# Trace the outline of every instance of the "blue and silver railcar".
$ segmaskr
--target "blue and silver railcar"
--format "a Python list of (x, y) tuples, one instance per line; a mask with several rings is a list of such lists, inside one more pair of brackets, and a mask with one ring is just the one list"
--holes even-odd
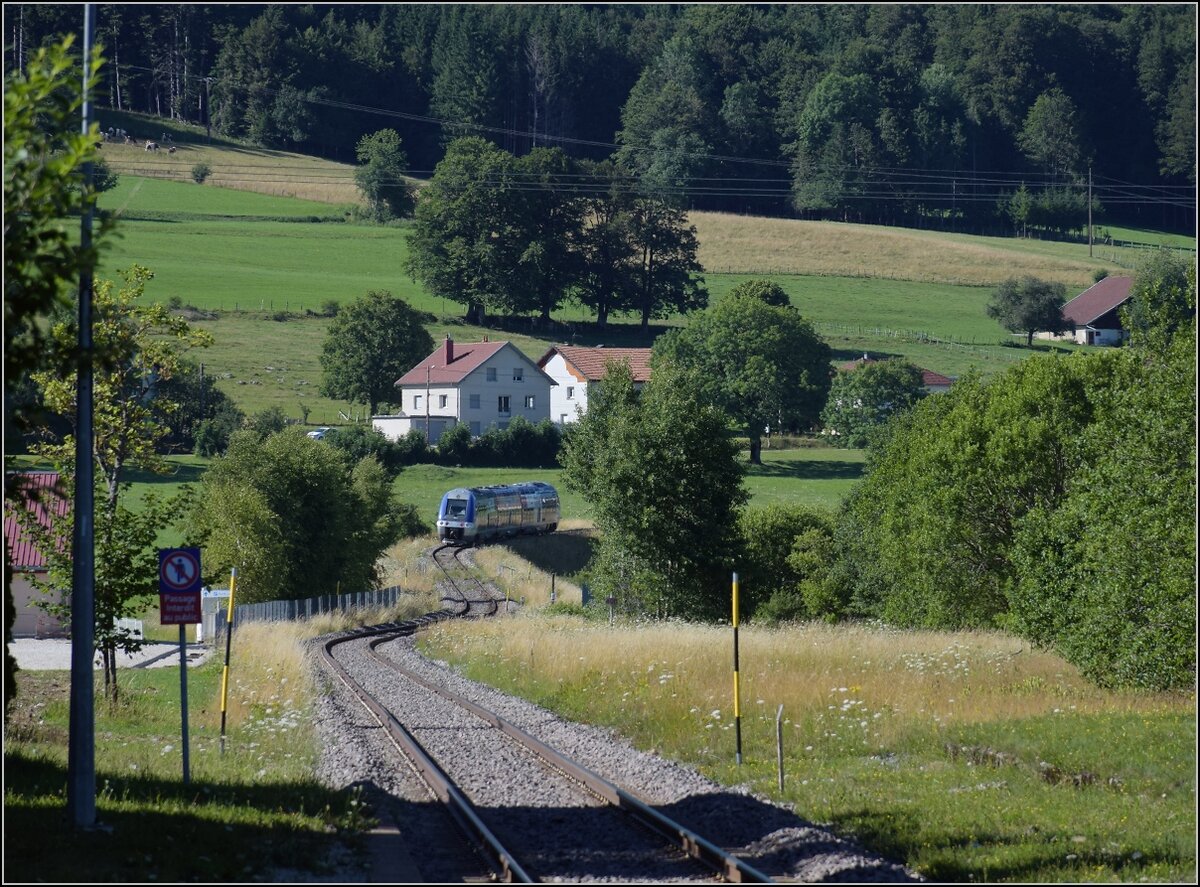
[(437, 522), (439, 540), (466, 543), (520, 534), (554, 532), (560, 519), (559, 497), (553, 485), (542, 482), (529, 482), (517, 484), (452, 489), (442, 497)]

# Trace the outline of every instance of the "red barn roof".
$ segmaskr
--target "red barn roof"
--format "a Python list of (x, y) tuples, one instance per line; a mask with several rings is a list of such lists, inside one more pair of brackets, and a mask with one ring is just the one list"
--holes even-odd
[(59, 475), (55, 472), (10, 472), (6, 479), (7, 491), (13, 498), (6, 496), (4, 525), (6, 550), (9, 561), (14, 571), (40, 571), (45, 569), (46, 562), (44, 557), (24, 532), (14, 512), (13, 508), (23, 508), (32, 512), (42, 526), (50, 527), (50, 514), (61, 518), (70, 512), (70, 503), (62, 494), (59, 484)]
[(1119, 306), (1129, 299), (1134, 279), (1130, 277), (1105, 277), (1065, 304), (1062, 310), (1063, 317), (1071, 321), (1078, 327), (1090, 324)]
[(643, 383), (649, 380), (651, 372), (650, 366), (651, 348), (610, 348), (601, 346), (590, 347), (558, 345), (551, 348), (537, 363), (543, 369), (555, 353), (562, 355), (570, 371), (580, 382), (597, 381), (605, 377), (608, 363), (614, 360), (626, 363), (630, 369), (633, 381)]

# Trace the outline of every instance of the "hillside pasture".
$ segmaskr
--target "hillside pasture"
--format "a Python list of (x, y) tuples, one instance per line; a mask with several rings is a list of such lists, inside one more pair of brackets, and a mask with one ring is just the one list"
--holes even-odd
[[(688, 217), (698, 232), (700, 263), (712, 273), (746, 273), (758, 276), (781, 274), (879, 278), (969, 286), (994, 287), (1007, 278), (1029, 275), (1063, 284), (1076, 292), (1092, 285), (1094, 272), (1103, 268), (1113, 274), (1136, 267), (1145, 253), (1142, 249), (1098, 244), (1089, 258), (1087, 243), (969, 235), (944, 232), (836, 222), (770, 218), (693, 211)], [(1194, 249), (1196, 240), (1121, 229), (1121, 233), (1145, 243)]]

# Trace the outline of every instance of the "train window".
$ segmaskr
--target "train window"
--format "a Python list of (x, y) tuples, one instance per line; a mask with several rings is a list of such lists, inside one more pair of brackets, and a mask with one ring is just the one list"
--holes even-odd
[(452, 518), (456, 518), (465, 514), (468, 501), (460, 499), (447, 500), (446, 509), (446, 516)]

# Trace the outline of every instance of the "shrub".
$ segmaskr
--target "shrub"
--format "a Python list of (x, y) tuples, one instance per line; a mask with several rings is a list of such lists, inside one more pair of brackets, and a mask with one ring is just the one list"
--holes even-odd
[(327, 317), (336, 317), (340, 309), (340, 304), (337, 300), (329, 299), (321, 302), (321, 315)]
[(204, 162), (198, 162), (191, 168), (191, 175), (194, 181), (198, 184), (203, 184), (211, 174), (212, 170), (210, 166)]

